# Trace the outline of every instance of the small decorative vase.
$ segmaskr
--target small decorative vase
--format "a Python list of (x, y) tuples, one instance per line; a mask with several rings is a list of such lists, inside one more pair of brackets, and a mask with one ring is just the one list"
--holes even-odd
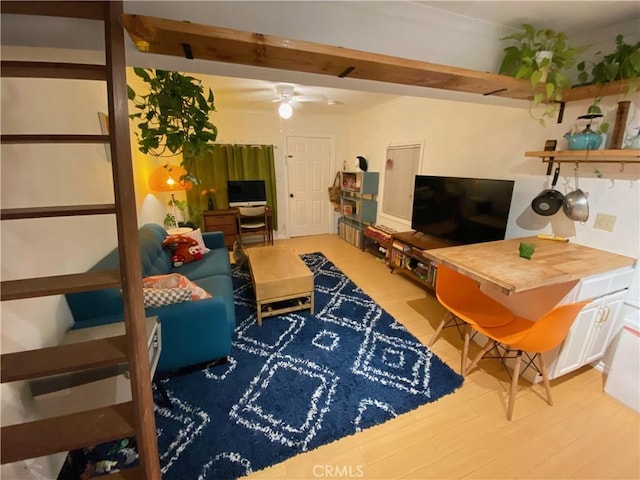
[(208, 198), (208, 210), (214, 210), (215, 208), (215, 206), (213, 198), (210, 195)]
[(540, 77), (539, 83), (543, 83), (546, 82), (549, 70), (549, 64), (553, 57), (553, 51), (538, 51), (535, 56), (535, 61), (539, 67), (543, 60), (548, 59), (549, 61), (547, 64), (539, 68), (542, 74), (541, 79)]

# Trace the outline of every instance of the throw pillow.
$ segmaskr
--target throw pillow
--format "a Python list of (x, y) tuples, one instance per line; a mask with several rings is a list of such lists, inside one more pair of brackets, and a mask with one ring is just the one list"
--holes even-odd
[(211, 250), (208, 248), (206, 246), (203, 239), (202, 233), (200, 228), (199, 228), (191, 231), (192, 232), (184, 233), (183, 235), (194, 239), (197, 241), (201, 249), (203, 254), (208, 254)]
[(188, 289), (191, 293), (191, 300), (199, 300), (205, 298), (211, 298), (210, 294), (200, 287), (194, 282), (180, 274), (174, 273), (172, 274), (150, 276), (143, 278), (143, 287), (147, 288), (166, 289), (175, 288)]
[(143, 288), (144, 302), (144, 307), (147, 308), (158, 307), (190, 301), (192, 297), (191, 291), (189, 289), (179, 288), (160, 289), (152, 288)]
[(168, 248), (171, 252), (171, 262), (174, 267), (178, 267), (184, 264), (203, 258), (203, 254), (197, 240), (183, 235), (169, 235), (163, 242), (163, 247)]

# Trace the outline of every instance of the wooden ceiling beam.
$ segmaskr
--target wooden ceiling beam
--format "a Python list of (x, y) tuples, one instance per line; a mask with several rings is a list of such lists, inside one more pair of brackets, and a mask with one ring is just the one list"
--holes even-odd
[(125, 14), (122, 19), (126, 29), (138, 49), (143, 52), (183, 57), (187, 51), (196, 59), (238, 64), (350, 78), (457, 91), (476, 94), (491, 95), (517, 99), (527, 99), (532, 95), (529, 81), (496, 74), (344, 48), (255, 33), (146, 16)]
[[(140, 15), (123, 14), (123, 23), (128, 33), (139, 50), (143, 52), (197, 59), (301, 72), (447, 90), (482, 95), (490, 95), (521, 100), (529, 100), (533, 94), (529, 81), (499, 74), (437, 64), (416, 60), (273, 36), (187, 22)], [(631, 80), (623, 80), (606, 84), (575, 87), (564, 92), (563, 101), (567, 102), (609, 95), (619, 95), (627, 92)], [(542, 86), (534, 91), (542, 91)]]

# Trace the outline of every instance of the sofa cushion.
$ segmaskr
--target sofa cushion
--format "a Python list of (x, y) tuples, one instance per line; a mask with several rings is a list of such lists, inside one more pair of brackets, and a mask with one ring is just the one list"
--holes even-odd
[(215, 298), (220, 296), (224, 299), (226, 311), (230, 329), (230, 334), (233, 335), (235, 327), (235, 308), (233, 298), (233, 286), (231, 277), (226, 275), (214, 275), (199, 280), (198, 285), (204, 289)]
[(223, 249), (215, 249), (204, 255), (202, 259), (172, 269), (172, 272), (179, 273), (192, 280), (198, 281), (200, 279), (214, 275), (231, 275), (231, 269), (228, 250)]
[(163, 247), (162, 243), (168, 235), (165, 229), (156, 224), (145, 224), (139, 230), (139, 240), (141, 257), (142, 277), (153, 275), (168, 274), (172, 268), (171, 257), (171, 253)]

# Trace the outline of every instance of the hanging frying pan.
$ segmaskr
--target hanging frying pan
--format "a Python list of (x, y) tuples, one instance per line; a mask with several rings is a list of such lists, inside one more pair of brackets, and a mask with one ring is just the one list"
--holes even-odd
[(586, 222), (589, 217), (589, 208), (586, 194), (578, 187), (578, 167), (574, 167), (576, 190), (573, 191), (567, 194), (564, 199), (563, 206), (564, 213), (572, 220), (582, 222)]
[(544, 190), (533, 199), (531, 205), (535, 213), (544, 216), (550, 216), (555, 214), (562, 206), (564, 202), (564, 197), (562, 193), (554, 189), (557, 182), (560, 170), (559, 165), (555, 170), (551, 186), (552, 188)]

